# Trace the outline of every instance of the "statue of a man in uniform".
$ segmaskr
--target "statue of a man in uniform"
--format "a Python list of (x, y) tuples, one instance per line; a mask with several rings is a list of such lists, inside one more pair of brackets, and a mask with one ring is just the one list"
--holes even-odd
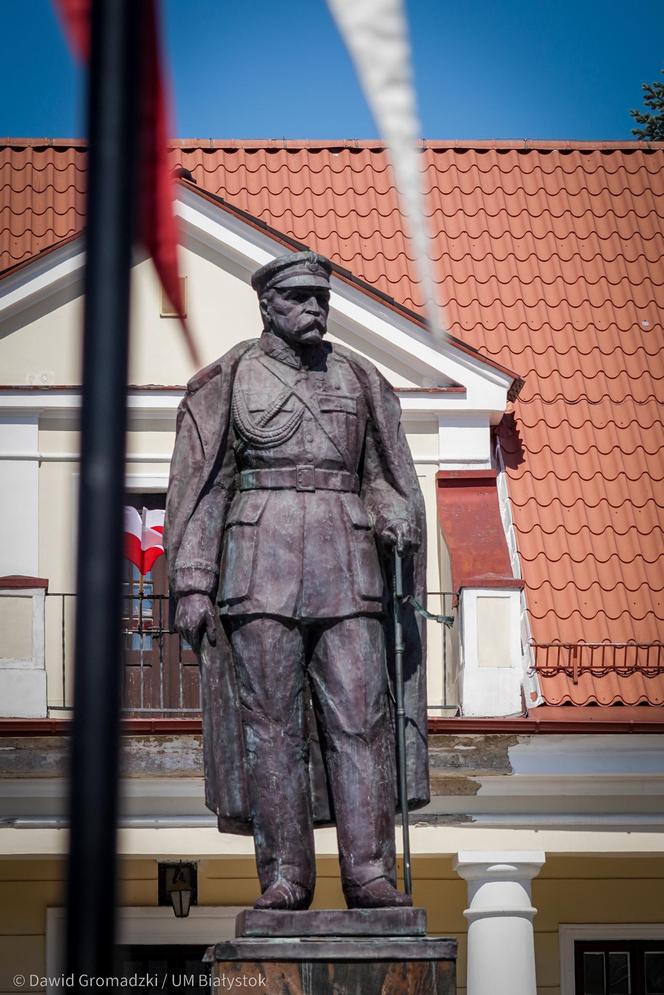
[[(261, 890), (256, 908), (305, 909), (311, 904), (315, 881), (314, 823), (336, 823), (342, 882), (349, 908), (410, 905), (410, 898), (395, 887), (395, 742), (389, 654), (390, 556), (395, 548), (403, 555), (409, 591), (422, 597), (424, 508), (412, 459), (401, 428), (399, 403), (392, 389), (369, 361), (340, 346), (324, 343), (329, 307), (331, 263), (308, 250), (277, 258), (253, 274), (264, 327), (261, 337), (239, 344), (192, 379), (181, 406), (168, 495), (165, 535), (176, 628), (201, 655), (206, 797), (223, 831), (253, 832)], [(405, 677), (410, 805), (428, 801), (423, 636), (413, 614), (404, 619), (406, 636)]]

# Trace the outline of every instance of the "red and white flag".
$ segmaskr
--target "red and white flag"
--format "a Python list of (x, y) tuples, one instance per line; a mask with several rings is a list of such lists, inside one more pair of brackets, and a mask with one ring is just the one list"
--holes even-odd
[(163, 539), (163, 534), (165, 511), (161, 509), (150, 510), (143, 508), (142, 515), (135, 507), (125, 506), (124, 513), (124, 550), (125, 556), (139, 571), (143, 575), (149, 572), (158, 558), (164, 554)]
[[(165, 292), (180, 317), (187, 344), (194, 364), (200, 367), (201, 361), (185, 317), (177, 257), (177, 228), (173, 208), (173, 181), (168, 164), (169, 94), (160, 52), (157, 0), (144, 0), (136, 6), (134, 16), (142, 20), (140, 83), (136, 97), (139, 117), (138, 190), (138, 237), (150, 254)], [(91, 32), (92, 0), (53, 0), (62, 20), (72, 48), (79, 59), (89, 63)]]

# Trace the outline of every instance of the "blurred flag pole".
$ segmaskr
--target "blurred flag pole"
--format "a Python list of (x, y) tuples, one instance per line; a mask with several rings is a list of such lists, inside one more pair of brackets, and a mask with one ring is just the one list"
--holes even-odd
[(75, 672), (70, 794), (70, 851), (68, 871), (66, 964), (68, 974), (100, 977), (112, 974), (116, 883), (116, 840), (121, 654), (120, 630), (127, 375), (131, 253), (134, 233), (137, 130), (136, 94), (141, 21), (134, 0), (93, 0), (91, 7), (90, 64), (87, 114), (89, 149), (83, 349), (83, 391), (81, 425), (81, 470), (79, 495)]
[(70, 851), (68, 876), (66, 960), (69, 974), (106, 977), (112, 975), (116, 881), (116, 839), (120, 690), (122, 651), (120, 635), (124, 481), (131, 254), (134, 240), (144, 243), (164, 288), (181, 319), (183, 335), (194, 365), (202, 365), (185, 318), (177, 260), (177, 231), (173, 208), (173, 185), (168, 166), (168, 95), (160, 57), (157, 0), (54, 0), (75, 54), (89, 65), (87, 137), (89, 144), (83, 355), (83, 389), (78, 540), (74, 723), (70, 775)]
[(412, 74), (407, 24), (402, 0), (326, 0), (353, 61), (361, 85), (379, 132), (387, 144), (402, 209), (413, 249), (418, 276), (422, 286), (427, 324), (440, 343), (445, 340), (447, 329), (442, 309), (437, 302), (432, 271), (430, 247), (431, 241), (426, 219), (423, 186), (422, 156), (416, 145), (421, 136)]

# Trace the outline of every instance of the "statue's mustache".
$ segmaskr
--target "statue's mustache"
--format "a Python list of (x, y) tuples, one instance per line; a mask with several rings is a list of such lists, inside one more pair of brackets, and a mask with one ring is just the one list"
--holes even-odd
[(322, 330), (325, 326), (325, 322), (320, 316), (314, 315), (304, 315), (303, 317), (309, 327), (316, 327)]

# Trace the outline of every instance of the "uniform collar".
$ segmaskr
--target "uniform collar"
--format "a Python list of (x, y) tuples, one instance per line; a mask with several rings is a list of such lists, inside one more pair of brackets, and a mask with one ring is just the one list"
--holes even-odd
[(296, 350), (280, 337), (271, 332), (264, 331), (259, 340), (259, 345), (267, 355), (295, 369), (318, 367), (322, 358), (327, 355), (329, 349), (325, 345), (312, 347), (305, 350), (303, 354)]

